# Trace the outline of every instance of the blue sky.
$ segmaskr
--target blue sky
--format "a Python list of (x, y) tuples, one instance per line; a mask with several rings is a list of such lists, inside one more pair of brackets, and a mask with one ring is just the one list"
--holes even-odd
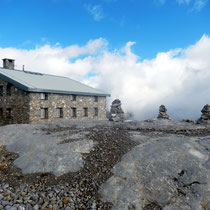
[(107, 104), (108, 110), (112, 101), (117, 98), (121, 100), (124, 111), (133, 113), (136, 119), (146, 119), (157, 116), (159, 107), (162, 103), (167, 107), (169, 115), (174, 119), (192, 118), (196, 119), (201, 115), (200, 111), (205, 104), (210, 104), (210, 0), (1, 0), (0, 21), (0, 60), (6, 57), (15, 59), (16, 69), (21, 69), (24, 64), (26, 70), (66, 76), (111, 94)]
[(14, 47), (20, 49), (33, 49), (38, 45), (49, 44), (54, 45), (59, 42), (62, 47), (73, 45), (83, 45), (90, 40), (94, 40), (102, 37), (108, 41), (110, 50), (119, 49), (129, 41), (137, 42), (133, 47), (134, 52), (144, 59), (151, 59), (159, 52), (177, 48), (185, 48), (199, 40), (203, 34), (210, 35), (210, 2), (207, 0), (1, 0), (0, 25), (1, 25), (0, 36), (0, 47)]

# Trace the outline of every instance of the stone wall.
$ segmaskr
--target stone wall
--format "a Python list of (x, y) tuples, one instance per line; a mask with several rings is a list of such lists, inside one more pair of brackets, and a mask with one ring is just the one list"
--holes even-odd
[[(10, 124), (31, 123), (51, 122), (64, 119), (65, 120), (106, 120), (106, 97), (97, 97), (98, 100), (96, 102), (94, 96), (80, 96), (76, 95), (76, 99), (74, 102), (72, 99), (72, 95), (59, 94), (55, 94), (49, 93), (46, 100), (41, 99), (41, 93), (29, 93), (18, 88), (7, 82), (0, 79), (0, 125)], [(46, 118), (41, 119), (41, 108), (47, 109), (47, 114)], [(61, 108), (63, 113), (61, 118), (56, 115), (56, 109)], [(71, 108), (76, 108), (76, 117), (73, 117)], [(84, 116), (84, 108), (87, 108), (87, 116)], [(94, 108), (98, 108), (98, 115), (96, 115)], [(3, 91), (1, 95), (1, 87)], [(10, 93), (8, 93), (8, 86), (9, 90)]]
[(0, 125), (11, 124), (28, 123), (29, 119), (29, 114), (28, 116), (29, 108), (29, 95), (27, 92), (23, 91), (9, 83), (1, 79), (0, 80)]
[[(30, 106), (29, 117), (29, 122), (31, 123), (50, 122), (60, 120), (105, 120), (106, 118), (106, 97), (98, 97), (98, 101), (95, 101), (95, 97), (93, 96), (82, 96), (76, 95), (76, 101), (72, 101), (72, 95), (58, 94), (53, 94), (49, 93), (47, 97), (47, 100), (41, 99), (40, 93), (30, 93), (29, 95), (30, 99), (29, 106)], [(48, 115), (46, 118), (42, 119), (41, 118), (40, 108), (44, 108), (48, 110)], [(56, 116), (56, 109), (58, 108), (62, 108), (63, 112), (63, 117), (60, 117)], [(73, 117), (71, 112), (71, 108), (76, 108), (76, 117)], [(84, 108), (88, 108), (88, 116), (84, 116)], [(98, 108), (98, 116), (95, 116), (94, 109), (94, 108)]]

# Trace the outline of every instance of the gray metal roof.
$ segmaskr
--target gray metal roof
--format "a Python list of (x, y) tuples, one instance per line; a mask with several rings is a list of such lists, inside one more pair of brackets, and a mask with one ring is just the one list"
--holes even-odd
[(26, 91), (31, 92), (45, 92), (49, 93), (70, 94), (84, 95), (105, 96), (110, 96), (110, 95), (104, 92), (83, 84), (81, 83), (66, 77), (58, 76), (51, 75), (33, 72), (27, 71), (13, 70), (0, 68), (0, 78), (1, 78)]

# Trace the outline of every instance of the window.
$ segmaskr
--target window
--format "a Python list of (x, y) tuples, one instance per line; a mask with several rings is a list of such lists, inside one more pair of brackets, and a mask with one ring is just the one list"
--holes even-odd
[(77, 118), (76, 117), (77, 114), (76, 113), (76, 108), (71, 108), (71, 117)]
[(41, 119), (48, 119), (48, 108), (41, 108), (40, 111), (40, 115)]
[(0, 96), (3, 96), (3, 86), (0, 86)]
[(8, 96), (11, 96), (11, 84), (8, 84), (7, 87), (6, 92)]
[(88, 108), (83, 108), (84, 117), (87, 117), (88, 115)]
[(3, 118), (3, 108), (0, 108), (0, 118)]
[(41, 93), (40, 96), (41, 100), (48, 100), (48, 94), (46, 93)]
[(94, 102), (98, 102), (98, 96), (94, 96)]
[(98, 116), (98, 108), (94, 108), (94, 116)]
[(59, 118), (63, 118), (63, 108), (57, 108), (56, 111), (56, 117)]
[(12, 109), (11, 108), (7, 108), (7, 110), (6, 114), (7, 118), (11, 118)]
[(71, 101), (76, 101), (76, 95), (71, 95)]

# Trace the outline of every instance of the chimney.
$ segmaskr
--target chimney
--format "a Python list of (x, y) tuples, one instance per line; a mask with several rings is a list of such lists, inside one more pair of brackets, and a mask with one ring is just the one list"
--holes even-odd
[(3, 68), (8, 69), (14, 70), (15, 64), (15, 60), (6, 58), (4, 58), (3, 61)]

